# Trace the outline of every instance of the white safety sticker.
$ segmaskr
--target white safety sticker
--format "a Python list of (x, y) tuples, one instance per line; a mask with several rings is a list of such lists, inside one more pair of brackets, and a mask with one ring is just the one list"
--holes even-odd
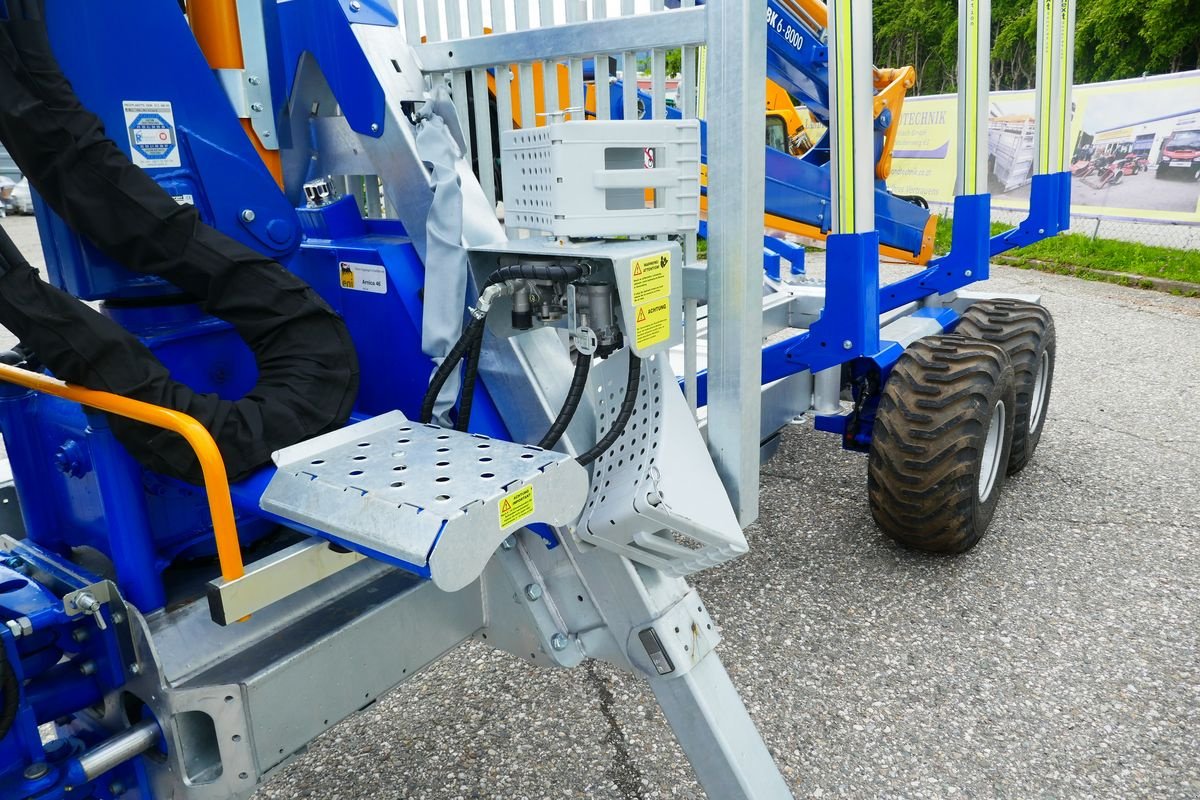
[(381, 294), (387, 294), (387, 272), (383, 266), (348, 262), (339, 262), (340, 284), (343, 289)]
[(190, 205), (195, 206), (194, 196), (191, 194), (183, 194), (181, 195), (174, 195), (173, 198), (178, 205)]
[(181, 166), (180, 152), (172, 106), (170, 102), (124, 101), (123, 108), (130, 145), (131, 159), (136, 166), (144, 168), (176, 168)]

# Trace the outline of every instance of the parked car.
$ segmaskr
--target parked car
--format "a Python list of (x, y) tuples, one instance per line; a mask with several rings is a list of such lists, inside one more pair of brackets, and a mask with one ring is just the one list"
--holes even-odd
[(16, 182), (7, 176), (0, 175), (0, 216), (14, 212), (13, 202), (11, 198), (12, 193), (16, 186)]
[(34, 210), (31, 191), (28, 180), (29, 179), (23, 178), (15, 186), (10, 194), (11, 212), (20, 215), (26, 215), (33, 214)]
[(1173, 132), (1164, 141), (1160, 151), (1159, 160), (1155, 174), (1156, 178), (1164, 178), (1173, 174), (1188, 175), (1194, 180), (1200, 180), (1200, 128)]

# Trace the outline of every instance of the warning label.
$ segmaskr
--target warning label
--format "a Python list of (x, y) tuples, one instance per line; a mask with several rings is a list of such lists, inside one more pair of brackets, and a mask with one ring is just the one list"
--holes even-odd
[(632, 280), (633, 304), (639, 304), (665, 297), (670, 294), (671, 262), (669, 253), (663, 253), (638, 259), (632, 261)]
[(502, 499), (499, 506), (499, 521), (501, 530), (507, 528), (531, 516), (534, 512), (534, 493), (532, 485), (526, 485)]
[(670, 336), (671, 325), (669, 297), (662, 299), (637, 307), (635, 320), (636, 346), (640, 350), (668, 340)]
[(339, 277), (341, 288), (350, 290), (381, 294), (387, 294), (387, 272), (383, 266), (348, 262), (339, 262)]
[(136, 166), (144, 168), (176, 168), (181, 166), (181, 162), (172, 105), (168, 102), (123, 101), (123, 109), (129, 138), (131, 159)]

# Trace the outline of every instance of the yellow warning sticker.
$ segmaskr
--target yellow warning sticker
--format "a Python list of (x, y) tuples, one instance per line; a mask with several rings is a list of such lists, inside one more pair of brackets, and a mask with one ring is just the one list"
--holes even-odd
[(670, 301), (668, 297), (637, 307), (635, 317), (636, 345), (639, 351), (670, 339), (671, 322)]
[(668, 251), (658, 254), (633, 260), (632, 265), (632, 301), (636, 305), (670, 295), (671, 267), (671, 259)]
[(507, 528), (531, 516), (534, 512), (534, 491), (532, 485), (527, 485), (504, 497), (501, 501), (499, 507), (499, 521), (501, 529)]

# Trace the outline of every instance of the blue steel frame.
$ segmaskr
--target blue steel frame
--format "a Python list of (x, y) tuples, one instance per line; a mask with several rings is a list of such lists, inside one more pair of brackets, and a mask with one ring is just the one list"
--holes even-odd
[[(19, 638), (0, 626), (0, 641), (23, 689), (14, 728), (0, 740), (0, 800), (22, 798), (115, 797), (114, 789), (151, 793), (138, 759), (86, 785), (66, 789), (77, 755), (104, 738), (81, 712), (124, 685), (124, 659), (120, 657), (119, 625), (100, 631), (89, 617), (66, 618), (61, 595), (101, 579), (69, 565), (70, 548), (87, 545), (110, 559), (122, 596), (145, 614), (163, 608), (170, 599), (174, 580), (169, 566), (178, 559), (212, 558), (214, 550), (204, 490), (143, 471), (114, 439), (104, 417), (62, 400), (0, 384), (0, 420), (28, 534), (9, 566), (0, 566), (0, 611), (8, 619), (27, 617), (36, 634)], [(176, 5), (155, 0), (106, 0), (84, 4), (51, 1), (47, 12), (56, 50), (82, 101), (100, 116), (116, 142), (127, 149), (122, 100), (171, 101), (181, 157), (180, 167), (147, 171), (175, 196), (190, 195), (207, 223), (274, 258), (304, 278), (346, 319), (363, 367), (357, 419), (399, 407), (415, 418), (433, 363), (419, 350), (424, 267), (399, 221), (363, 219), (352, 198), (315, 210), (294, 208), (262, 165)], [(352, 126), (366, 136), (380, 133), (384, 95), (354, 40), (348, 23), (396, 24), (384, 3), (360, 1), (353, 10), (347, 0), (285, 0), (267, 22), (279, 33), (288, 86), (302, 50), (317, 56)], [(253, 385), (257, 372), (250, 352), (226, 323), (200, 315), (193, 305), (154, 305), (137, 308), (111, 308), (107, 311), (142, 338), (175, 375), (197, 389), (237, 398)], [(51, 281), (84, 299), (136, 298), (176, 291), (159, 280), (129, 273), (84, 243), (39, 201), (37, 211)], [(273, 468), (267, 467), (232, 488), (243, 547), (251, 547), (283, 523), (257, 507)], [(348, 291), (339, 286), (339, 261), (383, 265), (389, 276), (386, 296)], [(510, 438), (482, 381), (475, 399), (471, 430), (500, 438)], [(37, 725), (58, 722), (60, 739), (44, 748)], [(399, 564), (411, 572), (428, 578), (424, 565)], [(48, 765), (43, 775), (24, 772), (37, 763)], [(555, 545), (552, 532), (540, 525), (536, 531)], [(39, 580), (29, 579), (30, 565), (37, 564)], [(250, 223), (241, 214), (246, 208), (255, 212)]]
[[(139, 759), (69, 792), (66, 775), (78, 772), (78, 755), (103, 737), (81, 712), (124, 685), (121, 627), (106, 608), (107, 631), (87, 617), (66, 617), (62, 594), (101, 580), (67, 560), (72, 546), (88, 545), (109, 558), (123, 597), (146, 614), (165, 606), (173, 586), (169, 566), (175, 559), (212, 557), (213, 548), (203, 490), (144, 472), (115, 441), (103, 417), (60, 400), (0, 385), (0, 420), (29, 536), (0, 567), (0, 611), (9, 619), (28, 618), (30, 634), (19, 636), (0, 626), (0, 643), (22, 686), (14, 728), (0, 740), (0, 799), (91, 797), (106, 800), (128, 789), (148, 798), (151, 791)], [(191, 195), (205, 220), (229, 235), (277, 259), (310, 282), (347, 320), (364, 368), (357, 416), (366, 417), (397, 407), (415, 416), (432, 364), (419, 347), (424, 268), (402, 226), (394, 221), (364, 220), (351, 199), (316, 210), (294, 209), (261, 164), (175, 4), (152, 0), (98, 0), (83, 4), (52, 0), (47, 11), (57, 51), (83, 102), (99, 114), (118, 143), (125, 146), (122, 100), (172, 101), (182, 166), (149, 173), (174, 195)], [(1016, 230), (987, 242), (987, 197), (958, 199), (953, 250), (920, 275), (879, 288), (876, 233), (830, 237), (830, 283), (825, 313), (807, 334), (764, 350), (764, 380), (772, 381), (800, 371), (849, 364), (852, 376), (868, 389), (899, 356), (899, 346), (879, 339), (878, 314), (887, 308), (949, 291), (986, 276), (987, 256), (1066, 228), (1069, 174), (1035, 177), (1030, 218)], [(315, 54), (353, 129), (371, 136), (383, 125), (383, 93), (350, 31), (349, 22), (392, 25), (395, 17), (377, 0), (311, 0), (285, 0), (267, 9), (283, 79), (272, 85), (289, 86), (301, 51)], [(110, 311), (141, 337), (175, 374), (199, 390), (239, 397), (255, 380), (254, 360), (229, 327), (186, 306), (158, 306)], [(86, 299), (135, 298), (171, 291), (163, 282), (129, 273), (91, 249), (40, 203), (37, 210), (51, 281)], [(281, 523), (257, 507), (271, 467), (232, 488), (244, 546), (251, 546)], [(340, 288), (338, 263), (345, 260), (380, 265), (389, 274), (387, 295), (365, 295)], [(478, 386), (471, 429), (494, 437), (509, 438), (485, 385)], [(767, 267), (777, 273), (780, 256), (802, 270), (803, 250), (767, 238)], [(823, 49), (805, 39), (798, 55), (815, 71)], [(56, 721), (61, 739), (44, 747), (37, 727)], [(953, 311), (923, 309), (949, 328)], [(421, 576), (428, 573), (417, 565), (400, 565)]]

